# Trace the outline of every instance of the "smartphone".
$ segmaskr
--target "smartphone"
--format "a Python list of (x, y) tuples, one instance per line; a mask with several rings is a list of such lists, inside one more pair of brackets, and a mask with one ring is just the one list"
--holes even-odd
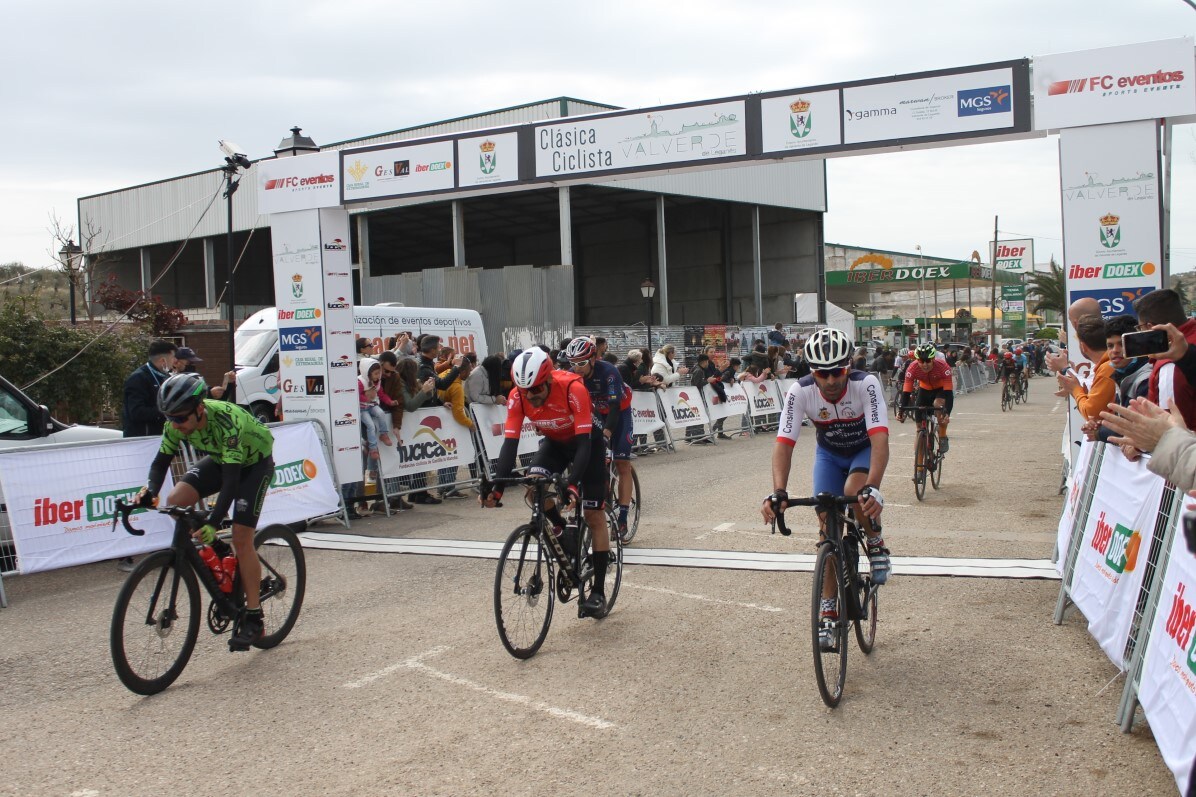
[(1158, 329), (1138, 332), (1127, 333), (1122, 336), (1122, 340), (1125, 356), (1129, 358), (1165, 352), (1170, 347), (1166, 330)]

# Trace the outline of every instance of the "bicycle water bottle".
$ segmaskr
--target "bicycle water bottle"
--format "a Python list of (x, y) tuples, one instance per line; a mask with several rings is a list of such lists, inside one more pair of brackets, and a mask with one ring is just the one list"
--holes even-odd
[(235, 580), (237, 569), (237, 559), (235, 555), (229, 554), (222, 559), (221, 563), (224, 580), (220, 582), (220, 587), (222, 592), (229, 593), (232, 591)]
[(221, 560), (211, 546), (204, 545), (199, 547), (199, 554), (212, 573), (221, 591), (226, 592), (231, 591), (231, 583), (226, 584), (227, 578), (224, 570), (222, 569)]

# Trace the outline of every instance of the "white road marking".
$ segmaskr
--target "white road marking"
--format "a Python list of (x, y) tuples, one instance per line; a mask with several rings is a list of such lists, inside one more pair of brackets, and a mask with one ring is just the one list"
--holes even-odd
[(1052, 415), (1053, 414), (1059, 411), (1060, 408), (1064, 403), (1062, 399), (1058, 399), (1055, 404), (1051, 410)]
[(709, 531), (694, 538), (697, 540), (702, 540), (714, 533), (721, 532), (730, 531), (735, 524), (735, 522), (727, 522), (720, 524)]
[(783, 608), (765, 605), (724, 600), (700, 595), (680, 592), (664, 588), (644, 586), (636, 584), (624, 583), (622, 587), (660, 593), (704, 602), (735, 606), (769, 612), (784, 612)]
[(438, 670), (424, 663), (424, 659), (433, 658), (450, 650), (449, 646), (439, 646), (423, 653), (387, 667), (353, 682), (344, 684), (342, 688), (360, 688), (399, 670), (410, 669), (440, 680), (470, 689), (497, 699), (522, 705), (555, 717), (598, 729), (608, 729), (618, 727), (613, 723), (604, 719), (553, 706), (524, 695), (496, 690), (465, 678)]

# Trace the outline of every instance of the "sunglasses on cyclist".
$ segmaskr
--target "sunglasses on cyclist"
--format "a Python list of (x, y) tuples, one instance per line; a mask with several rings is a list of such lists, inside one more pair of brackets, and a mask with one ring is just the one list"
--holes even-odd
[(549, 388), (549, 382), (544, 382), (539, 385), (525, 389), (526, 394), (530, 396), (539, 396), (546, 393)]
[(847, 371), (847, 367), (835, 367), (837, 368), (819, 369), (813, 369), (813, 373), (818, 376), (825, 378), (832, 378), (841, 376)]
[(180, 424), (185, 423), (190, 417), (196, 413), (196, 409), (182, 415), (166, 415), (166, 420), (173, 423)]

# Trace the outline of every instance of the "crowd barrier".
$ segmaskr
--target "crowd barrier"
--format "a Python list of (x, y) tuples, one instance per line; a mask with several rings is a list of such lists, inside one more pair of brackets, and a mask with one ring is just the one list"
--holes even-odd
[(1148, 471), (1144, 461), (1128, 462), (1118, 447), (1086, 441), (1082, 444), (1069, 477), (1067, 495), (1058, 528), (1058, 567), (1062, 580), (1053, 622), (1060, 624), (1072, 604), (1088, 619), (1090, 633), (1127, 679), (1116, 719), (1125, 733), (1131, 729), (1140, 704), (1162, 755), (1182, 792), (1186, 792), (1196, 749), (1196, 612), (1188, 596), (1196, 594), (1196, 558), (1188, 552), (1182, 526), (1184, 495), (1169, 483)]
[[(136, 555), (169, 547), (174, 521), (162, 514), (141, 510), (136, 524), (147, 532), (139, 538), (111, 528), (117, 499), (131, 500), (145, 483), (147, 468), (159, 449), (159, 438), (145, 437), (21, 447), (0, 451), (0, 484), (4, 492), (8, 525), (15, 551), (15, 560), (6, 567), (6, 572), (25, 574)], [(321, 426), (312, 420), (273, 425), (275, 473), (259, 523), (290, 523), (336, 514), (342, 507)], [(162, 496), (172, 488), (175, 477), (200, 457), (186, 445), (163, 485)]]

